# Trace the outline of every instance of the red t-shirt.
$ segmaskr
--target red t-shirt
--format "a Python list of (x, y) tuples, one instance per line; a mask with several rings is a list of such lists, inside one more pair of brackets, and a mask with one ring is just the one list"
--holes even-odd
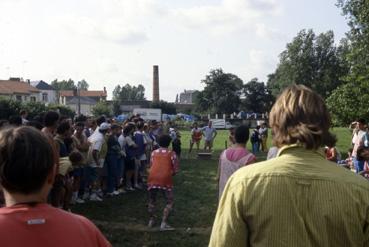
[(46, 204), (38, 204), (33, 207), (25, 204), (15, 206), (0, 208), (0, 246), (15, 247), (21, 246), (34, 247), (46, 246), (59, 247), (79, 247), (86, 246), (110, 247), (111, 245), (93, 223), (84, 217), (70, 213), (64, 211), (50, 206)]

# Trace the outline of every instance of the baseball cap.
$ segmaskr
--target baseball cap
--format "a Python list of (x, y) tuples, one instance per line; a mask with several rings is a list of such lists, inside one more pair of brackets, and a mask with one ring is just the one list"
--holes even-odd
[(101, 131), (108, 130), (110, 128), (110, 124), (103, 122), (105, 123), (103, 123), (99, 126), (99, 130), (103, 130)]

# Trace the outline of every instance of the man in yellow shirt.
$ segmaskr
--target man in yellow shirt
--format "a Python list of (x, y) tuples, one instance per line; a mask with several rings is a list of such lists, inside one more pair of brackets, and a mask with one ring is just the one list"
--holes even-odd
[(213, 228), (209, 246), (229, 246), (233, 247), (242, 246), (369, 246), (369, 183), (361, 177), (326, 160), (320, 148), (330, 141), (334, 141), (334, 137), (329, 133), (330, 123), (330, 118), (324, 102), (320, 96), (304, 86), (294, 85), (285, 90), (277, 100), (270, 114), (270, 125), (274, 134), (273, 142), (280, 150), (276, 158), (240, 169), (231, 177), (227, 184), (219, 205)]

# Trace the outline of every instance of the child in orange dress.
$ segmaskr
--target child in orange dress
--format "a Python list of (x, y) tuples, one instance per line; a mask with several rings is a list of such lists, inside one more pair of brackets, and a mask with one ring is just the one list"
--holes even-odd
[(160, 231), (175, 230), (167, 222), (169, 214), (172, 209), (173, 205), (173, 181), (172, 177), (178, 172), (179, 164), (177, 157), (174, 151), (168, 150), (171, 140), (171, 136), (167, 135), (160, 136), (158, 141), (160, 148), (152, 152), (150, 164), (150, 169), (148, 179), (148, 192), (149, 196), (148, 211), (150, 215), (150, 218), (148, 226), (153, 227), (155, 218), (155, 214), (156, 198), (158, 193), (162, 194), (166, 201), (166, 205), (163, 211), (162, 221), (160, 227)]

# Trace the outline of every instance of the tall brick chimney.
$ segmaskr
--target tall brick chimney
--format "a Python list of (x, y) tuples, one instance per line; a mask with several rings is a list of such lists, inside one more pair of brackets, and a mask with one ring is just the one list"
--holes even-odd
[(158, 102), (160, 100), (159, 93), (159, 67), (158, 65), (154, 65), (153, 68), (153, 102)]

